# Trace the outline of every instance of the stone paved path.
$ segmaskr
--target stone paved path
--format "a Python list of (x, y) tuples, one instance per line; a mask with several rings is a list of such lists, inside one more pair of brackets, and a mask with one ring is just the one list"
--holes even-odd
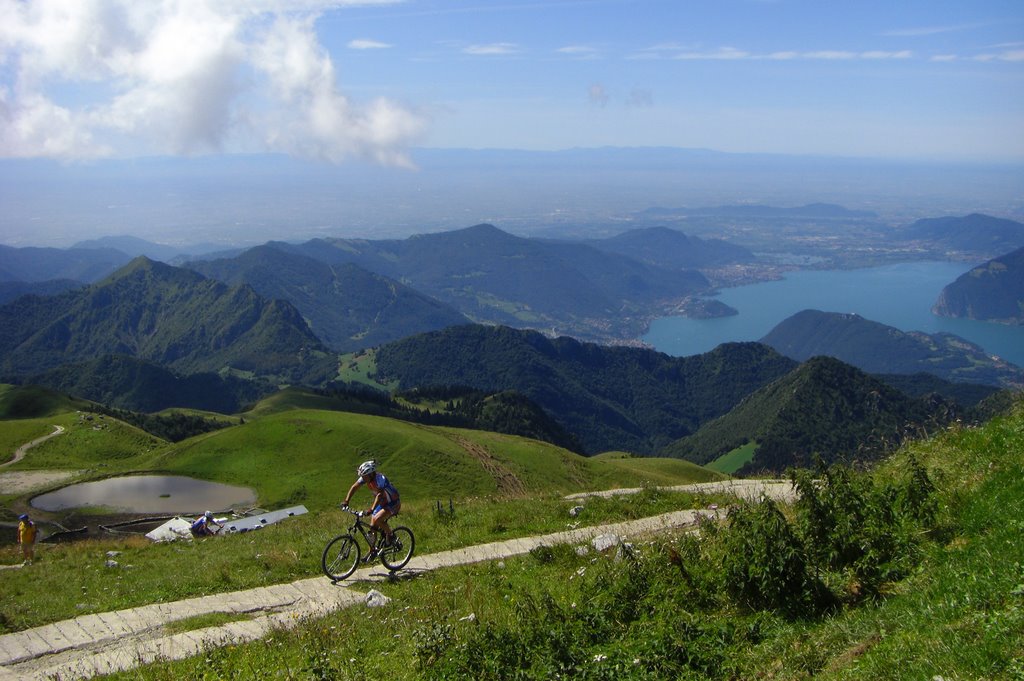
[[(244, 643), (264, 637), (275, 628), (292, 626), (305, 617), (322, 615), (336, 609), (363, 603), (366, 595), (357, 587), (389, 579), (388, 571), (378, 565), (359, 569), (352, 577), (336, 584), (321, 576), (288, 583), (84, 616), (0, 636), (0, 681), (11, 679), (78, 679), (130, 669), (153, 661), (180, 659), (195, 655), (212, 646)], [(625, 522), (570, 530), (551, 534), (491, 543), (422, 556), (415, 556), (401, 575), (416, 575), (441, 568), (522, 555), (541, 545), (585, 543), (599, 535), (610, 533), (626, 538), (695, 524), (699, 515), (713, 515), (715, 511), (686, 510)], [(164, 624), (208, 613), (248, 614), (247, 619), (176, 634), (167, 634)], [(763, 494), (781, 499), (792, 498), (788, 483), (770, 483), (759, 486), (742, 485), (742, 492), (759, 496)]]
[[(741, 499), (757, 501), (762, 496), (770, 497), (776, 500), (789, 503), (795, 500), (796, 493), (791, 483), (783, 480), (749, 479), (733, 479), (729, 480), (660, 487), (656, 488), (667, 491), (713, 494), (718, 493), (732, 494)], [(569, 500), (582, 500), (592, 496), (608, 497), (641, 493), (644, 488), (621, 488), (601, 491), (572, 494), (564, 497)]]

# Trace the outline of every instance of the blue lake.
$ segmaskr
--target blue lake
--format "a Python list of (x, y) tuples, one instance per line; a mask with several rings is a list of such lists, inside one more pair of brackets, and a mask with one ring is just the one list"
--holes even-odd
[(852, 313), (905, 331), (946, 332), (962, 337), (1019, 366), (1024, 367), (1024, 326), (1010, 326), (986, 322), (938, 317), (930, 311), (943, 288), (973, 266), (961, 263), (939, 262), (915, 262), (855, 270), (833, 271), (804, 271), (790, 273), (782, 280), (724, 289), (717, 298), (740, 312), (736, 316), (704, 320), (670, 317), (655, 320), (643, 340), (658, 350), (676, 356), (687, 356), (707, 352), (723, 342), (759, 340), (781, 321), (806, 308), (830, 312)]

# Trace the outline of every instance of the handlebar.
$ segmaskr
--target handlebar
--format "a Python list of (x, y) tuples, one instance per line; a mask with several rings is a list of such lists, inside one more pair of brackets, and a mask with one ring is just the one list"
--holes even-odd
[(339, 507), (342, 510), (352, 514), (358, 517), (365, 517), (369, 515), (366, 511), (362, 510), (353, 510), (348, 506), (344, 504), (340, 504)]

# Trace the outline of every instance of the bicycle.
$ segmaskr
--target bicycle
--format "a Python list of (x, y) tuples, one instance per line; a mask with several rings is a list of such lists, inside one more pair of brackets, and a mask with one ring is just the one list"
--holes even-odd
[(354, 522), (345, 533), (333, 538), (326, 546), (322, 555), (321, 566), (326, 576), (335, 582), (345, 579), (355, 571), (361, 559), (361, 549), (356, 537), (361, 534), (368, 546), (378, 546), (378, 557), (386, 568), (392, 573), (405, 567), (413, 555), (416, 540), (411, 530), (403, 526), (393, 527), (393, 540), (385, 546), (384, 537), (378, 537), (376, 542), (370, 542), (370, 533), (380, 534), (362, 520), (368, 513), (364, 511), (355, 511), (343, 506), (342, 508), (354, 516)]

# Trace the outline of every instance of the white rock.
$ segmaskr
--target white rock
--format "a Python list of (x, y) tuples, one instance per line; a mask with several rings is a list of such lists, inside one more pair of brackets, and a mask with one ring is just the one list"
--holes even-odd
[(371, 589), (366, 595), (365, 600), (366, 606), (371, 608), (382, 607), (390, 603), (391, 599), (375, 589)]
[(597, 552), (602, 552), (617, 547), (622, 544), (622, 539), (617, 534), (609, 533), (595, 536), (590, 543)]

